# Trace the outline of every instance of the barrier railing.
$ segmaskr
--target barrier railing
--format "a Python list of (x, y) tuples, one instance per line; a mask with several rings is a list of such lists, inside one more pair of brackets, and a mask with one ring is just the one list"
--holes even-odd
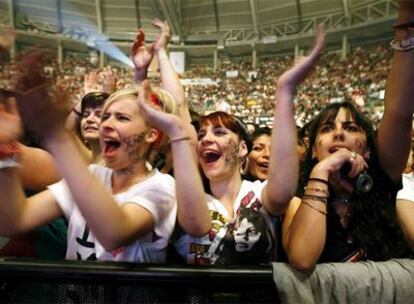
[(199, 267), (183, 265), (141, 265), (129, 263), (88, 262), (84, 261), (49, 261), (15, 258), (2, 258), (0, 262), (0, 302), (10, 303), (277, 303), (279, 299), (273, 277), (271, 266), (243, 267)]

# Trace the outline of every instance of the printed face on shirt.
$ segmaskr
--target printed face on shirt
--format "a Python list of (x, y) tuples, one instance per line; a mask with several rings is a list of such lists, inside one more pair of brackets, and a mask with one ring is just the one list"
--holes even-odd
[(198, 133), (197, 153), (204, 173), (210, 180), (215, 179), (222, 179), (223, 177), (230, 176), (236, 172), (240, 172), (240, 163), (242, 156), (246, 154), (247, 151), (243, 142), (241, 142), (237, 134), (222, 125), (214, 125), (209, 123), (206, 125), (201, 127)]
[(313, 156), (317, 158), (320, 161), (341, 148), (345, 148), (351, 151), (358, 153), (366, 158), (368, 157), (366, 135), (360, 125), (359, 126), (348, 110), (344, 108), (340, 108), (334, 120), (330, 120), (322, 121), (318, 129), (316, 139), (313, 148)]
[(98, 107), (94, 108), (88, 108), (84, 109), (80, 122), (80, 128), (81, 134), (83, 139), (87, 141), (92, 140), (98, 140), (99, 138), (99, 129), (101, 118), (101, 107)]
[(235, 248), (237, 252), (239, 252), (250, 251), (253, 246), (258, 242), (261, 236), (261, 233), (257, 231), (255, 227), (247, 218), (243, 218), (234, 234), (235, 244), (236, 244)]
[(271, 137), (268, 134), (264, 134), (259, 136), (254, 140), (252, 150), (248, 156), (248, 173), (253, 176), (261, 180), (267, 180), (270, 154)]
[(125, 169), (128, 170), (135, 166), (137, 163), (145, 161), (145, 157), (151, 144), (156, 140), (158, 134), (156, 130), (148, 126), (141, 115), (137, 104), (136, 97), (130, 96), (121, 96), (110, 104), (102, 115), (100, 130), (100, 137), (103, 157), (106, 162), (107, 166), (115, 170)]

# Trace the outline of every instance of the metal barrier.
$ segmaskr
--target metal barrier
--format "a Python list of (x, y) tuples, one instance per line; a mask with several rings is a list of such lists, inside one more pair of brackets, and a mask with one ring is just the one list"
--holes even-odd
[(275, 303), (279, 302), (277, 291), (273, 278), (271, 266), (239, 267), (199, 267), (183, 265), (141, 265), (129, 263), (90, 262), (82, 261), (49, 261), (15, 258), (0, 259), (0, 303), (7, 303)]

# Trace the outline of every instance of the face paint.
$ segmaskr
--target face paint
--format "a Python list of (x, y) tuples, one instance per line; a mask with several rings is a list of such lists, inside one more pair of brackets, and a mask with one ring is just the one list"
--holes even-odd
[(238, 162), (239, 156), (239, 146), (231, 139), (229, 139), (226, 145), (226, 147), (228, 150), (229, 151), (227, 155), (226, 154), (225, 163), (227, 167), (228, 165), (231, 169), (235, 168)]
[(142, 143), (143, 142), (145, 137), (145, 133), (143, 132), (139, 134), (134, 134), (124, 139), (124, 141), (127, 146), (127, 150), (129, 157), (133, 164), (135, 164), (143, 160), (144, 158), (143, 156), (138, 153), (139, 152), (139, 148)]

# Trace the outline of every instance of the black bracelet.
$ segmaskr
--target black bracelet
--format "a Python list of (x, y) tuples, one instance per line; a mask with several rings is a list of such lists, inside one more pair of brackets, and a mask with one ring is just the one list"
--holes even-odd
[(400, 23), (393, 26), (393, 29), (397, 30), (398, 29), (403, 29), (414, 28), (414, 20), (410, 21), (404, 23)]
[(72, 111), (79, 116), (82, 116), (82, 113), (78, 111), (74, 108), (73, 107)]
[(309, 177), (308, 182), (310, 181), (314, 181), (319, 182), (326, 184), (329, 184), (328, 181), (320, 178), (310, 178)]

